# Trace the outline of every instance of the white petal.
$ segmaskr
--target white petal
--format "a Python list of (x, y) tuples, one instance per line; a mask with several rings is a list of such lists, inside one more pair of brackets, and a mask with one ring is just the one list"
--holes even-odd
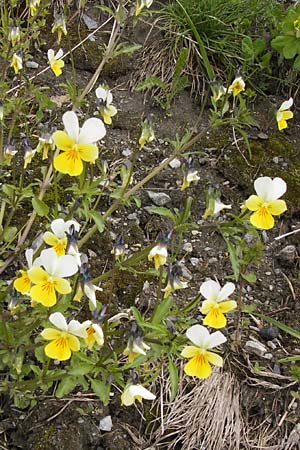
[(33, 257), (34, 252), (32, 248), (27, 248), (25, 252), (25, 256), (29, 270), (32, 267)]
[(78, 270), (78, 266), (76, 260), (73, 256), (69, 255), (64, 255), (57, 257), (57, 261), (55, 269), (53, 276), (57, 277), (62, 278), (68, 277), (74, 275)]
[(219, 302), (223, 301), (229, 297), (234, 291), (235, 290), (235, 286), (234, 283), (230, 282), (228, 283), (226, 283), (219, 293), (217, 298), (217, 302)]
[[(42, 265), (45, 269), (48, 274), (53, 275), (55, 274), (57, 263), (58, 258), (56, 253), (53, 248), (48, 248), (50, 249), (43, 250), (40, 255), (40, 257), (35, 260), (34, 264), (36, 265)], [(37, 263), (38, 260), (38, 264)]]
[(112, 103), (113, 99), (113, 97), (109, 89), (107, 92), (107, 96), (106, 101), (107, 105), (110, 105)]
[(258, 196), (262, 199), (267, 202), (270, 201), (273, 193), (273, 182), (271, 178), (269, 177), (260, 177), (255, 180), (254, 184), (254, 188)]
[(95, 337), (98, 345), (103, 345), (104, 341), (104, 335), (101, 327), (97, 324), (92, 324), (92, 326), (96, 335)]
[(146, 353), (144, 349), (136, 344), (136, 342), (134, 342), (132, 347), (132, 351), (135, 353), (142, 355), (146, 355)]
[(58, 312), (55, 312), (49, 316), (49, 321), (55, 326), (59, 329), (63, 331), (68, 331), (68, 326), (65, 318), (62, 313)]
[(47, 53), (48, 61), (51, 63), (54, 58), (54, 51), (53, 49), (49, 49)]
[(74, 111), (69, 111), (65, 113), (64, 113), (62, 118), (66, 132), (72, 140), (76, 143), (78, 142), (79, 136), (79, 124), (77, 116)]
[(186, 335), (191, 342), (197, 346), (201, 348), (206, 348), (210, 336), (208, 330), (204, 326), (197, 324), (191, 327), (186, 331)]
[(224, 209), (230, 209), (232, 208), (231, 204), (229, 205), (227, 205), (217, 200), (216, 200), (214, 204), (214, 209), (213, 213), (216, 214), (217, 214)]
[(280, 198), (286, 191), (287, 190), (287, 186), (284, 180), (278, 177), (277, 177), (273, 179), (273, 195), (271, 200), (276, 200)]
[(215, 347), (227, 341), (226, 337), (219, 331), (212, 333), (209, 337), (207, 344), (208, 345), (207, 348), (210, 349)]
[(290, 99), (286, 101), (284, 101), (281, 105), (279, 109), (279, 111), (284, 111), (289, 109), (293, 104), (293, 99), (291, 96)]
[(76, 231), (79, 232), (80, 228), (80, 224), (75, 220), (69, 220), (65, 222), (66, 231), (69, 232), (70, 230), (71, 225), (74, 225)]
[(71, 320), (68, 326), (68, 328), (67, 330), (69, 333), (79, 337), (86, 338), (88, 335), (86, 329), (91, 323), (89, 320), (82, 323), (76, 320)]
[(66, 229), (66, 225), (63, 219), (62, 218), (58, 218), (58, 219), (53, 220), (51, 224), (51, 228), (54, 234), (60, 239), (66, 237), (65, 233)]
[(95, 92), (98, 99), (103, 100), (101, 101), (106, 102), (107, 98), (107, 95), (108, 91), (104, 88), (100, 86), (100, 87), (97, 88)]
[(56, 54), (55, 57), (56, 60), (59, 59), (63, 56), (63, 50), (60, 48)]
[(128, 389), (131, 396), (133, 397), (140, 396), (145, 399), (149, 400), (153, 400), (157, 397), (148, 390), (142, 386), (140, 385), (131, 385)]
[(201, 284), (200, 291), (200, 292), (205, 299), (210, 300), (216, 301), (217, 298), (221, 289), (221, 287), (219, 283), (211, 279), (210, 279)]
[(101, 119), (95, 118), (91, 118), (87, 120), (86, 120), (81, 129), (79, 134), (79, 138), (78, 142), (80, 143), (87, 144), (91, 144), (96, 142), (104, 137), (106, 133), (106, 130), (104, 125)]

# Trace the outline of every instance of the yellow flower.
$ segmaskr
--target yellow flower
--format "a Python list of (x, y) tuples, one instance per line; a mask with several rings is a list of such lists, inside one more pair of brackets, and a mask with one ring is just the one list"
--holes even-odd
[(154, 261), (156, 271), (161, 266), (166, 264), (168, 253), (166, 244), (159, 242), (157, 245), (152, 248), (148, 255), (148, 259), (149, 261), (153, 259)]
[(245, 83), (242, 78), (243, 77), (236, 77), (232, 83), (229, 87), (228, 92), (233, 94), (234, 98), (235, 97), (243, 91), (245, 90)]
[(286, 191), (286, 183), (281, 178), (259, 177), (254, 183), (254, 187), (257, 195), (252, 195), (246, 200), (245, 205), (249, 210), (255, 212), (250, 217), (251, 224), (257, 228), (267, 230), (274, 227), (274, 220), (273, 216), (279, 215), (286, 211), (287, 207), (284, 200), (278, 200)]
[(14, 281), (13, 285), (16, 290), (22, 294), (28, 293), (30, 291), (31, 283), (28, 273), (32, 266), (33, 253), (33, 249), (30, 248), (25, 251), (25, 255), (28, 267), (28, 270), (24, 270), (20, 270), (21, 276), (15, 280)]
[(57, 42), (60, 43), (62, 36), (62, 34), (67, 35), (67, 31), (65, 18), (63, 14), (56, 16), (51, 31), (53, 34), (56, 30), (57, 32)]
[(8, 38), (12, 45), (13, 46), (15, 46), (20, 40), (21, 35), (19, 26), (14, 25), (10, 27), (9, 32)]
[(45, 126), (39, 138), (39, 142), (36, 148), (36, 152), (40, 153), (41, 151), (42, 153), (42, 160), (44, 160), (48, 158), (48, 154), (49, 150), (53, 150), (55, 149), (55, 145), (52, 138), (51, 133), (49, 132), (47, 127)]
[(139, 140), (140, 149), (142, 149), (146, 143), (149, 143), (155, 140), (155, 136), (154, 131), (150, 122), (146, 119), (145, 119), (142, 124), (142, 131)]
[(40, 4), (40, 0), (30, 0), (29, 3), (29, 7), (31, 16), (35, 16), (38, 8)]
[(94, 143), (101, 139), (105, 136), (106, 132), (103, 122), (99, 119), (95, 118), (91, 118), (85, 121), (82, 128), (79, 128), (79, 124), (77, 116), (72, 110), (63, 114), (63, 121), (66, 131), (56, 131), (52, 136), (54, 142), (57, 148), (64, 152), (54, 158), (54, 168), (60, 172), (66, 173), (72, 176), (76, 176), (81, 174), (83, 170), (83, 161), (94, 163), (98, 156), (98, 146)]
[(227, 322), (226, 318), (223, 314), (231, 311), (236, 308), (237, 305), (235, 301), (231, 301), (227, 300), (229, 296), (233, 293), (235, 289), (235, 285), (232, 283), (226, 283), (222, 289), (219, 283), (213, 280), (209, 279), (203, 283), (200, 288), (200, 292), (205, 299), (200, 310), (202, 314), (205, 314), (206, 316), (203, 321), (203, 324), (217, 329), (225, 327)]
[(133, 362), (136, 357), (140, 355), (146, 355), (146, 351), (150, 350), (151, 347), (144, 343), (141, 337), (138, 337), (132, 340), (129, 340), (128, 344), (123, 353), (126, 356), (128, 356), (128, 363), (129, 363)]
[(222, 357), (215, 353), (210, 351), (209, 350), (227, 341), (225, 336), (219, 331), (210, 334), (206, 328), (200, 325), (194, 325), (187, 330), (186, 334), (189, 340), (196, 345), (192, 346), (188, 346), (184, 347), (181, 353), (181, 356), (187, 358), (191, 358), (189, 362), (184, 367), (184, 372), (188, 375), (197, 377), (202, 379), (207, 378), (212, 374), (211, 364), (212, 364), (218, 367), (223, 367), (223, 361)]
[(8, 165), (10, 165), (12, 160), (12, 159), (18, 151), (15, 147), (13, 141), (11, 141), (5, 145), (4, 150), (4, 157)]
[(101, 328), (98, 324), (94, 324), (92, 323), (86, 328), (87, 336), (85, 339), (86, 344), (89, 350), (93, 347), (96, 342), (98, 346), (103, 346), (104, 342), (104, 337), (103, 332)]
[(96, 95), (98, 99), (99, 103), (99, 109), (101, 113), (104, 123), (110, 125), (112, 122), (112, 117), (116, 115), (117, 114), (117, 110), (112, 104), (113, 97), (112, 97), (111, 91), (102, 86), (101, 85), (100, 87), (96, 89)]
[(190, 169), (184, 177), (183, 180), (181, 187), (181, 190), (184, 190), (190, 186), (191, 182), (197, 182), (200, 178), (198, 175), (198, 170), (192, 169), (191, 171)]
[(174, 266), (170, 265), (168, 269), (168, 273), (167, 284), (165, 288), (163, 290), (164, 294), (164, 298), (167, 298), (170, 294), (176, 290), (188, 288), (188, 281), (184, 281), (187, 279), (191, 279), (191, 275), (189, 271), (181, 264), (177, 262)]
[(49, 321), (59, 329), (49, 328), (44, 329), (41, 334), (45, 340), (50, 340), (51, 342), (45, 346), (44, 352), (49, 358), (61, 361), (68, 360), (71, 356), (72, 352), (76, 352), (80, 350), (80, 342), (78, 337), (87, 338), (86, 328), (90, 323), (90, 321), (86, 321), (81, 324), (76, 320), (71, 320), (69, 324), (67, 324), (66, 320), (62, 314), (58, 312), (49, 315)]
[(59, 218), (52, 221), (51, 226), (53, 232), (45, 232), (43, 235), (43, 239), (45, 243), (53, 248), (58, 256), (64, 255), (66, 253), (67, 241), (67, 234), (71, 226), (74, 225), (76, 231), (79, 231), (80, 226), (77, 222), (73, 220), (69, 220), (65, 222), (63, 219)]
[(63, 68), (65, 64), (63, 60), (61, 59), (63, 55), (63, 50), (61, 49), (60, 48), (56, 54), (55, 54), (53, 49), (49, 49), (47, 54), (49, 63), (52, 70), (56, 76), (58, 76), (62, 74), (62, 68)]
[(135, 16), (138, 16), (142, 11), (145, 7), (148, 8), (152, 5), (153, 1), (154, 0), (137, 0), (136, 7)]
[[(42, 303), (45, 307), (50, 307), (56, 304), (57, 300), (56, 296), (56, 292), (63, 294), (67, 294), (71, 292), (71, 288), (70, 283), (66, 280), (64, 280), (65, 277), (69, 277), (77, 272), (78, 268), (76, 261), (73, 256), (69, 255), (58, 256), (52, 248), (42, 251), (40, 256), (35, 260), (34, 265), (28, 272), (29, 279), (34, 285), (30, 290), (30, 296), (35, 302)], [(44, 269), (39, 266), (43, 265)]]
[(29, 140), (27, 138), (25, 139), (24, 140), (25, 151), (24, 160), (24, 168), (25, 170), (30, 163), (31, 163), (34, 156), (37, 151), (37, 149), (33, 149)]
[(122, 405), (127, 406), (133, 405), (137, 399), (140, 402), (142, 402), (142, 399), (153, 400), (157, 397), (148, 390), (142, 386), (138, 384), (131, 384), (125, 389), (121, 396), (121, 401)]
[(293, 104), (293, 99), (292, 97), (287, 101), (283, 102), (282, 104), (276, 113), (276, 118), (278, 126), (278, 129), (281, 130), (287, 128), (287, 120), (293, 118), (293, 114), (289, 109)]
[(211, 88), (213, 95), (212, 97), (211, 97), (214, 103), (217, 103), (226, 93), (226, 88), (223, 86), (219, 84), (214, 84), (216, 85), (212, 85)]
[(22, 57), (20, 53), (14, 53), (12, 59), (12, 61), (10, 65), (14, 70), (15, 74), (19, 74), (18, 73), (23, 67), (23, 62)]

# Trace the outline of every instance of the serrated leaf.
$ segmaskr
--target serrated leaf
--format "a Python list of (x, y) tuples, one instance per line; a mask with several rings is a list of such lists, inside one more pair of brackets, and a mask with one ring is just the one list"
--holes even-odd
[(178, 391), (178, 381), (179, 377), (178, 374), (178, 370), (172, 359), (169, 356), (168, 368), (170, 379), (171, 387), (171, 391), (170, 402), (172, 402), (176, 396), (176, 395)]
[(141, 91), (155, 87), (160, 87), (164, 92), (167, 88), (167, 87), (165, 83), (159, 78), (155, 76), (150, 76), (148, 77), (137, 85), (135, 89), (137, 92)]
[(61, 398), (68, 394), (74, 390), (78, 383), (77, 379), (74, 377), (69, 376), (65, 376), (61, 381), (58, 386), (55, 392), (55, 396), (59, 398)]
[(103, 403), (105, 407), (109, 402), (110, 394), (110, 384), (101, 380), (91, 379), (91, 386), (94, 392), (99, 398)]
[(38, 216), (42, 217), (47, 216), (49, 212), (49, 208), (46, 204), (46, 203), (41, 200), (37, 197), (34, 197), (32, 200), (32, 204), (33, 208), (37, 214)]
[(95, 366), (92, 364), (81, 363), (81, 364), (68, 370), (68, 375), (75, 376), (83, 375), (87, 374), (92, 371)]
[(96, 225), (99, 232), (101, 233), (104, 231), (105, 227), (105, 222), (104, 222), (102, 214), (97, 211), (95, 211), (91, 210), (90, 212), (89, 210), (89, 215), (94, 221)]
[(158, 305), (153, 314), (151, 321), (152, 324), (157, 324), (161, 323), (163, 319), (167, 316), (173, 303), (173, 298), (169, 296), (169, 297), (161, 301), (162, 302)]

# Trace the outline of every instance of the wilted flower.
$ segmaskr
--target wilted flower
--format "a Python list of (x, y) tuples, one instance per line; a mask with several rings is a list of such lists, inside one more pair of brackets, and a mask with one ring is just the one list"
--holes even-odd
[(278, 129), (281, 130), (287, 128), (287, 120), (293, 118), (293, 112), (289, 111), (290, 108), (293, 104), (293, 98), (291, 97), (290, 99), (282, 103), (282, 104), (276, 113), (276, 118), (278, 126)]
[(142, 149), (146, 143), (148, 143), (152, 142), (155, 138), (155, 136), (154, 131), (150, 122), (148, 119), (145, 119), (142, 123), (142, 128), (141, 135), (139, 139), (140, 150), (141, 149)]
[(121, 396), (121, 401), (122, 405), (127, 406), (133, 405), (137, 399), (140, 402), (142, 402), (142, 399), (153, 400), (157, 397), (148, 390), (141, 385), (139, 384), (129, 384), (131, 385), (127, 386)]
[(19, 26), (15, 25), (11, 25), (9, 31), (8, 38), (12, 45), (13, 46), (14, 46), (20, 41), (21, 35)]
[(197, 182), (200, 178), (198, 175), (198, 171), (194, 167), (193, 159), (190, 157), (185, 161), (184, 168), (184, 174), (183, 181), (181, 186), (181, 190), (184, 190), (189, 187), (192, 182)]
[(34, 156), (37, 151), (37, 149), (33, 149), (29, 140), (28, 138), (24, 139), (25, 152), (24, 159), (24, 169), (26, 169), (28, 165), (29, 164), (30, 164)]
[(78, 271), (78, 267), (74, 258), (69, 255), (57, 256), (56, 252), (51, 248), (42, 251), (40, 256), (34, 261), (34, 266), (27, 272), (30, 280), (34, 285), (30, 290), (30, 295), (33, 300), (49, 308), (57, 303), (56, 292), (63, 294), (67, 294), (72, 291), (69, 281), (65, 280), (64, 278), (74, 275)]
[(286, 191), (286, 183), (281, 178), (259, 177), (254, 183), (254, 188), (257, 194), (258, 195), (252, 195), (246, 200), (245, 205), (250, 211), (256, 211), (250, 217), (250, 222), (257, 228), (267, 230), (273, 228), (275, 222), (273, 217), (281, 214), (286, 211), (287, 207), (285, 201), (279, 199)]
[(36, 150), (38, 153), (42, 153), (42, 160), (44, 160), (48, 158), (48, 153), (49, 151), (53, 151), (55, 149), (55, 145), (50, 132), (47, 126), (45, 126), (39, 138), (39, 141)]
[(149, 346), (143, 342), (143, 332), (141, 328), (139, 326), (135, 320), (132, 324), (129, 336), (128, 344), (123, 353), (124, 355), (128, 356), (128, 362), (131, 363), (137, 356), (142, 355), (146, 356), (146, 350), (150, 350), (150, 346)]
[(102, 291), (102, 288), (91, 283), (91, 279), (90, 268), (86, 254), (81, 254), (80, 257), (81, 261), (79, 267), (79, 278), (80, 284), (78, 288), (75, 296), (73, 301), (80, 301), (84, 293), (90, 301), (94, 310), (97, 306), (96, 291)]
[(231, 205), (227, 205), (220, 201), (219, 192), (214, 190), (210, 188), (207, 192), (206, 197), (206, 209), (202, 217), (205, 219), (211, 216), (217, 215), (224, 209), (231, 209)]
[(20, 52), (15, 52), (13, 55), (11, 64), (10, 65), (14, 70), (15, 74), (19, 74), (18, 73), (23, 67), (23, 62), (22, 53)]
[(245, 83), (241, 76), (238, 77), (237, 76), (229, 87), (228, 92), (233, 94), (234, 98), (235, 97), (243, 91), (245, 90)]
[(145, 7), (148, 8), (152, 5), (153, 1), (154, 0), (137, 0), (136, 5), (135, 16), (138, 16), (142, 11)]
[(117, 113), (117, 109), (112, 105), (113, 97), (110, 90), (105, 88), (104, 86), (99, 86), (96, 90), (96, 94), (98, 101), (98, 107), (100, 111), (102, 117), (105, 124), (109, 124), (109, 126), (112, 122), (112, 117), (116, 115)]
[(10, 164), (13, 157), (19, 151), (15, 149), (14, 141), (12, 140), (4, 146), (4, 157), (7, 163)]
[(66, 22), (65, 18), (63, 14), (58, 14), (60, 15), (55, 15), (55, 20), (52, 27), (51, 31), (52, 33), (57, 32), (57, 42), (60, 43), (62, 35), (63, 33), (66, 37), (67, 33)]
[(66, 173), (72, 176), (76, 176), (81, 174), (83, 170), (83, 161), (94, 163), (98, 156), (98, 148), (95, 143), (104, 137), (106, 132), (103, 122), (97, 118), (91, 118), (85, 121), (81, 129), (80, 127), (77, 116), (73, 111), (69, 111), (63, 114), (63, 122), (65, 127), (65, 131), (56, 131), (52, 136), (54, 142), (58, 149), (64, 151), (54, 158), (54, 168), (60, 172)]
[(15, 279), (13, 285), (16, 290), (22, 294), (29, 293), (31, 285), (31, 281), (29, 277), (28, 272), (31, 268), (33, 264), (33, 249), (30, 248), (25, 251), (25, 257), (27, 262), (28, 268), (28, 270), (21, 270), (20, 269), (21, 277)]
[(92, 323), (86, 328), (87, 336), (85, 339), (86, 344), (89, 350), (90, 349), (94, 346), (95, 342), (99, 347), (103, 346), (104, 342), (104, 335), (102, 329), (99, 324), (94, 323)]
[(55, 54), (53, 49), (49, 49), (47, 53), (48, 60), (51, 68), (55, 75), (58, 76), (62, 74), (62, 68), (63, 68), (65, 64), (63, 60), (61, 59), (63, 55), (63, 50), (61, 49), (58, 50), (56, 54)]
[(118, 236), (115, 242), (111, 253), (114, 254), (116, 260), (118, 260), (124, 255), (125, 251), (125, 242), (124, 237), (125, 236), (122, 235)]
[(212, 98), (213, 102), (216, 103), (225, 95), (227, 90), (226, 89), (223, 85), (219, 84), (214, 84), (210, 86), (213, 94), (211, 98)]
[(226, 318), (223, 314), (231, 311), (237, 307), (236, 301), (228, 300), (228, 297), (233, 293), (235, 289), (235, 285), (230, 282), (225, 284), (222, 289), (220, 285), (217, 281), (210, 279), (202, 283), (200, 288), (200, 292), (206, 300), (203, 302), (200, 310), (202, 314), (205, 314), (206, 316), (203, 321), (203, 324), (217, 329), (225, 327), (227, 322)]
[(65, 318), (61, 313), (57, 312), (49, 315), (49, 321), (58, 329), (51, 328), (47, 328), (42, 331), (41, 336), (46, 340), (50, 340), (51, 342), (45, 346), (45, 353), (49, 358), (64, 361), (70, 358), (72, 352), (76, 352), (80, 350), (80, 342), (78, 337), (87, 338), (87, 333), (86, 328), (90, 325), (91, 321), (87, 321), (80, 323), (76, 320), (71, 320), (68, 325)]
[(192, 326), (186, 331), (186, 335), (188, 338), (194, 345), (184, 347), (180, 355), (185, 358), (191, 358), (189, 362), (184, 367), (184, 372), (188, 375), (197, 377), (202, 379), (207, 378), (212, 374), (211, 364), (212, 364), (218, 367), (223, 367), (223, 361), (222, 357), (215, 353), (210, 351), (209, 350), (227, 341), (225, 336), (219, 331), (210, 334), (208, 330), (203, 326), (197, 324)]
[(72, 224), (78, 233), (80, 226), (77, 222), (73, 220), (69, 220), (65, 222), (61, 217), (52, 221), (51, 226), (52, 232), (47, 231), (43, 235), (43, 239), (45, 243), (53, 248), (58, 256), (64, 255), (66, 253), (67, 243), (68, 242), (67, 238), (67, 234), (69, 231)]
[(168, 297), (173, 291), (181, 289), (184, 289), (188, 287), (188, 282), (191, 278), (191, 276), (189, 272), (182, 264), (178, 263), (177, 262), (174, 266), (170, 265), (168, 268), (168, 272), (167, 283), (166, 287), (163, 290), (164, 294), (164, 298)]

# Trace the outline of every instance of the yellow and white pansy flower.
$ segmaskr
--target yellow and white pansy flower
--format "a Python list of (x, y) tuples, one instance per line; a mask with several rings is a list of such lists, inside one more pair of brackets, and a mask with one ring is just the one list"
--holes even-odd
[(250, 217), (251, 224), (257, 228), (267, 230), (273, 228), (275, 223), (273, 217), (281, 214), (287, 210), (286, 201), (278, 199), (286, 192), (287, 187), (285, 181), (277, 177), (273, 179), (269, 177), (260, 177), (254, 181), (254, 188), (257, 195), (252, 195), (246, 200), (245, 205), (249, 210), (254, 212)]
[(202, 314), (205, 314), (206, 316), (203, 321), (203, 324), (217, 329), (225, 327), (227, 322), (226, 318), (223, 314), (231, 311), (236, 308), (237, 305), (235, 301), (227, 299), (233, 293), (235, 289), (235, 285), (231, 282), (227, 283), (221, 288), (220, 284), (216, 281), (210, 279), (202, 283), (200, 288), (200, 292), (205, 299), (203, 302), (200, 310)]
[(232, 93), (234, 97), (235, 97), (245, 90), (245, 83), (241, 76), (237, 77), (236, 77), (230, 86), (229, 85), (228, 91), (230, 94)]
[(159, 243), (153, 247), (150, 251), (148, 255), (148, 259), (149, 261), (153, 259), (154, 261), (155, 269), (157, 270), (162, 266), (166, 264), (167, 259), (168, 255), (167, 244), (161, 242), (157, 242)]
[(135, 16), (141, 15), (140, 14), (145, 7), (149, 9), (153, 2), (153, 0), (137, 0), (135, 14)]
[(153, 400), (157, 397), (153, 394), (147, 389), (141, 385), (139, 384), (129, 384), (131, 385), (127, 386), (121, 396), (121, 401), (122, 405), (127, 406), (133, 405), (137, 399), (140, 402), (142, 402), (142, 399), (151, 400)]
[(10, 65), (14, 70), (15, 74), (19, 74), (18, 73), (23, 67), (23, 63), (22, 54), (19, 52), (15, 52), (13, 55), (11, 64)]
[(211, 364), (219, 367), (223, 367), (223, 360), (221, 356), (209, 350), (222, 344), (228, 339), (219, 331), (210, 334), (208, 330), (203, 326), (197, 324), (192, 326), (186, 331), (186, 335), (188, 338), (194, 345), (184, 347), (180, 355), (185, 358), (190, 358), (190, 360), (184, 367), (184, 372), (188, 375), (203, 379), (209, 377), (212, 372)]
[(73, 111), (69, 111), (63, 114), (63, 120), (65, 131), (56, 131), (52, 136), (54, 142), (57, 148), (63, 152), (54, 158), (54, 168), (60, 172), (68, 174), (72, 176), (76, 176), (81, 174), (83, 170), (83, 161), (94, 163), (98, 157), (98, 149), (96, 142), (104, 137), (106, 132), (103, 122), (97, 118), (90, 118), (84, 122), (82, 128), (79, 127), (79, 123), (77, 115)]
[(86, 328), (87, 336), (85, 339), (85, 342), (89, 350), (90, 349), (94, 346), (95, 342), (99, 347), (103, 346), (104, 342), (104, 335), (101, 326), (95, 323), (92, 323)]
[(55, 20), (52, 27), (51, 32), (52, 33), (57, 32), (57, 42), (60, 43), (62, 36), (62, 34), (67, 35), (66, 20), (64, 15), (62, 14), (60, 14), (55, 16)]
[(139, 142), (140, 150), (143, 148), (146, 143), (149, 143), (156, 139), (155, 136), (155, 135), (151, 122), (147, 119), (145, 119), (142, 123), (142, 127), (141, 134), (139, 138)]
[(71, 226), (74, 225), (76, 231), (78, 232), (80, 228), (79, 223), (73, 220), (69, 220), (65, 222), (61, 217), (52, 221), (51, 226), (52, 232), (47, 231), (43, 235), (43, 239), (45, 243), (53, 248), (58, 256), (64, 255), (66, 253), (67, 241), (67, 234)]
[(290, 108), (293, 104), (293, 99), (291, 96), (290, 99), (286, 101), (284, 101), (276, 113), (276, 118), (278, 126), (279, 131), (288, 127), (287, 122), (289, 119), (293, 118), (293, 114), (294, 113), (289, 110)]
[(194, 169), (189, 169), (185, 175), (184, 174), (183, 181), (181, 186), (181, 190), (184, 190), (189, 187), (192, 182), (197, 182), (201, 179), (200, 178), (198, 175), (198, 170)]
[(25, 256), (27, 263), (28, 267), (28, 270), (25, 270), (20, 270), (21, 275), (19, 278), (15, 279), (13, 285), (16, 290), (22, 294), (29, 293), (30, 291), (31, 285), (31, 281), (28, 274), (28, 271), (32, 268), (33, 264), (33, 254), (34, 252), (32, 248), (28, 248), (25, 252)]
[(35, 16), (41, 0), (29, 0), (29, 7), (31, 16)]
[(50, 358), (62, 361), (68, 360), (71, 356), (72, 352), (76, 352), (80, 350), (80, 342), (78, 338), (79, 337), (86, 339), (88, 335), (86, 329), (90, 325), (90, 321), (85, 321), (84, 323), (80, 323), (76, 320), (71, 320), (68, 325), (65, 318), (59, 311), (49, 316), (49, 321), (57, 328), (45, 328), (40, 335), (46, 340), (52, 341), (46, 345), (44, 350), (46, 355)]
[(13, 47), (20, 41), (21, 36), (20, 27), (16, 25), (12, 25), (9, 30), (8, 38), (11, 43)]
[(102, 291), (104, 290), (100, 287), (93, 284), (89, 281), (85, 282), (84, 281), (83, 290), (83, 291), (86, 296), (90, 301), (93, 307), (95, 308), (97, 307), (96, 292), (97, 291)]
[(123, 353), (126, 356), (128, 356), (128, 363), (129, 363), (133, 362), (136, 357), (140, 355), (146, 356), (146, 351), (150, 350), (152, 348), (143, 342), (142, 338), (135, 338), (137, 339), (129, 340), (128, 344)]
[(104, 86), (99, 86), (96, 90), (96, 96), (99, 101), (99, 109), (104, 122), (106, 124), (110, 125), (112, 122), (112, 117), (116, 115), (117, 113), (117, 109), (112, 105), (113, 97), (110, 90), (105, 88)]
[(34, 265), (28, 272), (29, 279), (34, 286), (30, 288), (30, 295), (33, 300), (47, 307), (50, 307), (56, 304), (57, 300), (56, 293), (63, 294), (67, 294), (71, 292), (71, 287), (69, 281), (65, 280), (64, 278), (74, 275), (78, 271), (78, 267), (75, 258), (70, 255), (57, 256), (57, 255), (54, 249), (50, 248), (42, 251), (40, 256), (34, 261)]
[(63, 51), (61, 48), (57, 51), (56, 55), (53, 49), (49, 49), (47, 53), (48, 61), (52, 70), (56, 76), (58, 76), (62, 74), (62, 68), (63, 68), (65, 64), (63, 60), (61, 59), (63, 56)]

